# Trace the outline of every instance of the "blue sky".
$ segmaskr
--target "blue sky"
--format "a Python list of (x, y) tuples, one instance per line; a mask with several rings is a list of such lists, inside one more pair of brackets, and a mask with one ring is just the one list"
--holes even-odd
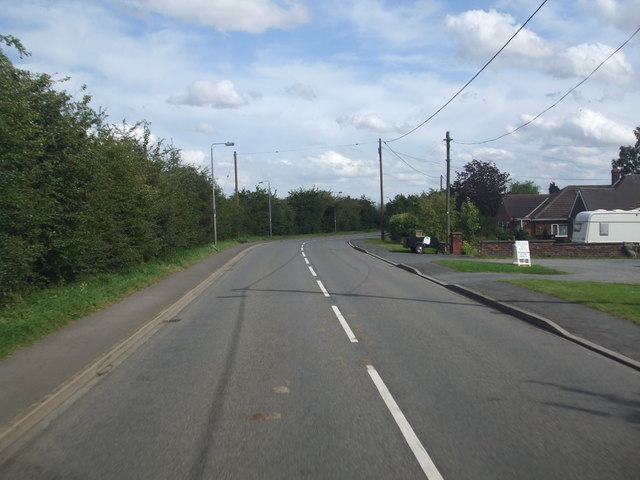
[(452, 178), (471, 159), (493, 162), (517, 181), (534, 181), (545, 193), (551, 181), (559, 185), (609, 183), (611, 162), (621, 145), (635, 144), (633, 129), (640, 125), (640, 33), (561, 103), (520, 131), (493, 142), (480, 143), (508, 133), (546, 109), (589, 74), (640, 27), (640, 0), (549, 0), (488, 68), (438, 115), (408, 135), (450, 99), (486, 63), (541, 4), (542, 0), (455, 1), (417, 0), (109, 0), (0, 0), (0, 33), (18, 37), (33, 56), (21, 59), (9, 48), (3, 48), (19, 68), (71, 79), (60, 86), (79, 98), (85, 84), (95, 109), (105, 108), (112, 123), (149, 121), (154, 136), (174, 143), (187, 163), (209, 168), (211, 143), (234, 141), (235, 147), (214, 146), (214, 174), (227, 195), (233, 192), (233, 151), (237, 151), (240, 188), (254, 189), (259, 182), (268, 180), (281, 199), (292, 189), (313, 187), (380, 201), (377, 141), (383, 139), (384, 201), (399, 195), (438, 189), (445, 170), (445, 132), (452, 132)]

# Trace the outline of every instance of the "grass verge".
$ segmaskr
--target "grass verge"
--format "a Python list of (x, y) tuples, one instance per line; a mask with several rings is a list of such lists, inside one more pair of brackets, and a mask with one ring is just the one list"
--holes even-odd
[[(214, 251), (211, 246), (204, 246), (175, 254), (164, 259), (135, 267), (127, 271), (115, 273), (106, 273), (84, 278), (63, 286), (50, 288), (33, 292), (15, 300), (12, 304), (0, 310), (0, 358), (7, 356), (18, 347), (29, 344), (59, 329), (73, 321), (88, 315), (117, 301), (134, 292), (144, 288), (175, 272), (188, 267), (208, 256)], [(230, 241), (217, 244), (219, 251), (235, 243)]]
[(510, 263), (492, 262), (468, 260), (439, 260), (434, 262), (440, 265), (462, 272), (480, 272), (503, 273), (533, 274), (548, 275), (558, 275), (565, 274), (565, 272), (539, 265), (533, 265), (529, 267), (523, 267)]
[(555, 280), (527, 279), (502, 280), (512, 284), (590, 307), (631, 321), (640, 326), (640, 285), (596, 282), (578, 282)]
[[(400, 252), (411, 253), (410, 249), (403, 247), (403, 245), (395, 241), (388, 239), (382, 240), (379, 238), (367, 238), (364, 242), (383, 247), (389, 251), (396, 252)], [(435, 254), (439, 252), (435, 249), (427, 248), (425, 250), (425, 254)]]

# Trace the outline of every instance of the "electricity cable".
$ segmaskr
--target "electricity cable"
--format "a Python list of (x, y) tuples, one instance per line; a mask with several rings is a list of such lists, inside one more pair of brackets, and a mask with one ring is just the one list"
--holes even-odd
[(476, 142), (467, 142), (455, 141), (456, 144), (471, 145), (477, 145), (484, 144), (496, 141), (512, 134), (529, 125), (563, 101), (566, 97), (587, 81), (593, 75), (609, 60), (629, 42), (640, 31), (640, 26), (629, 38), (606, 58), (586, 77), (576, 85), (567, 91), (563, 96), (550, 106), (538, 114), (530, 120), (519, 126), (513, 130), (492, 139)]
[(395, 142), (413, 133), (423, 126), (427, 123), (443, 110), (469, 86), (509, 44), (530, 21), (547, 2), (549, 0), (544, 0), (533, 13), (518, 29), (510, 38), (472, 78), (456, 93), (443, 105), (424, 121), (412, 129), (400, 136), (391, 140), (386, 141), (385, 143)]

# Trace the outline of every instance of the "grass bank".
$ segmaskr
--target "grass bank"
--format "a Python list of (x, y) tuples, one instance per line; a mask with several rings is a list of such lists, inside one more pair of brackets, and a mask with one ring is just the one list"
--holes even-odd
[[(91, 314), (184, 268), (191, 266), (214, 252), (212, 246), (203, 246), (132, 268), (126, 271), (114, 273), (106, 273), (80, 279), (67, 285), (35, 291), (16, 299), (7, 307), (0, 309), (0, 358), (9, 354), (19, 346), (29, 344), (59, 329), (77, 319)], [(233, 242), (222, 242), (217, 246), (222, 250)]]
[(557, 280), (525, 279), (512, 279), (505, 282), (580, 304), (624, 318), (640, 326), (640, 285), (596, 282), (577, 282)]

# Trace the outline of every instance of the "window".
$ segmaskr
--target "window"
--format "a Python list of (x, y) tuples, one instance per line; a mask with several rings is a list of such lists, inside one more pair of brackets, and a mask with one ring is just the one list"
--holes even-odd
[(600, 236), (608, 236), (609, 234), (609, 224), (607, 223), (599, 223), (599, 230)]
[(553, 236), (558, 237), (567, 237), (568, 235), (568, 226), (565, 224), (552, 224), (551, 227), (551, 232)]

